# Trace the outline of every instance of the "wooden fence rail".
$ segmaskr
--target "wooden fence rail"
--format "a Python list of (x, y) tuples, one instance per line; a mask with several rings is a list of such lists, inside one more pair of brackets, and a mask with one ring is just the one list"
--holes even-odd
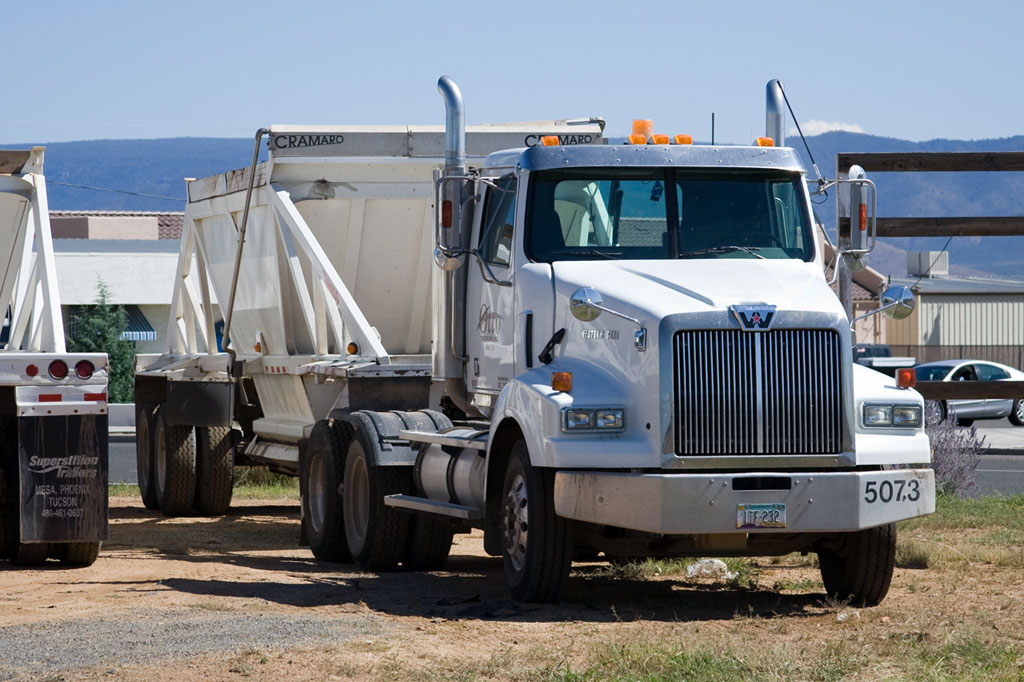
[(970, 399), (1019, 399), (1024, 398), (1024, 381), (918, 381), (915, 387), (926, 399), (941, 400)]

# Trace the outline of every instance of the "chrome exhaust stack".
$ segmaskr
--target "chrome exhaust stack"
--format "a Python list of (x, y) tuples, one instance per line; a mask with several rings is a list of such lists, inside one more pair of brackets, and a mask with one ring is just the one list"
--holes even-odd
[(766, 85), (766, 136), (771, 137), (777, 147), (785, 147), (785, 131), (784, 100), (781, 83), (776, 79), (772, 79)]
[(443, 75), (438, 82), (438, 89), (445, 102), (446, 110), (445, 143), (445, 167), (444, 176), (466, 175), (466, 149), (465, 112), (461, 92), (457, 84), (449, 76)]

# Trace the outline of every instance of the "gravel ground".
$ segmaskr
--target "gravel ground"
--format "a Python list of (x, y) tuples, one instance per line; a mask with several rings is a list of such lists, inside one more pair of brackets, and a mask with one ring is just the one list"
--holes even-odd
[(163, 610), (153, 616), (128, 611), (116, 618), (47, 622), (0, 628), (0, 680), (26, 680), (89, 668), (188, 658), (218, 652), (235, 652), (248, 649), (277, 648), (335, 643), (361, 636), (379, 636), (384, 626), (382, 620), (374, 615), (354, 614), (329, 618), (314, 618), (284, 614), (224, 612), (211, 612), (194, 609)]

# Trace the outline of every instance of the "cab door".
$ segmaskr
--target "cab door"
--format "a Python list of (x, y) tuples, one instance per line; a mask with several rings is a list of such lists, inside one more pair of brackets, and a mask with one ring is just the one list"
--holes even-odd
[(513, 231), (516, 203), (516, 176), (509, 174), (492, 183), (481, 183), (483, 202), (474, 226), (473, 242), (479, 253), (479, 262), (467, 262), (466, 326), (467, 372), (466, 380), (469, 391), (478, 396), (473, 402), (485, 408), (489, 403), (488, 396), (496, 396), (514, 375), (514, 347), (515, 317), (512, 281)]

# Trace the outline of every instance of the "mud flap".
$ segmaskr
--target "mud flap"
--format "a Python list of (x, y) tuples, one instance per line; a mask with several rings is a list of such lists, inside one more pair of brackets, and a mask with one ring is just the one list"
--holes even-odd
[(18, 417), (18, 442), (20, 485), (20, 526), (21, 542), (93, 542), (106, 540), (108, 527), (108, 415), (70, 415), (66, 416)]

